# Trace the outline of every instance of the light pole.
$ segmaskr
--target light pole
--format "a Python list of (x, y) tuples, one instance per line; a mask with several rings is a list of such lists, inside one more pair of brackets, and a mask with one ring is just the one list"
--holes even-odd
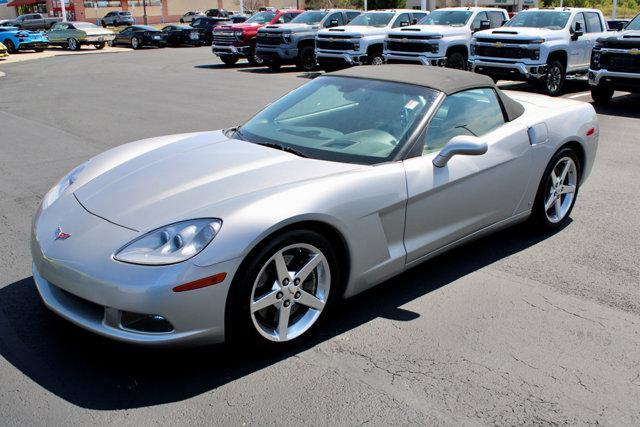
[(368, 9), (368, 1), (366, 0), (364, 0), (364, 11), (366, 12)]
[(614, 19), (616, 19), (617, 15), (617, 0), (613, 0), (612, 17)]
[(61, 10), (62, 18), (62, 22), (66, 22), (67, 20), (66, 13), (65, 0), (60, 0)]
[(147, 25), (147, 17), (146, 4), (146, 0), (143, 0), (143, 19), (144, 25)]

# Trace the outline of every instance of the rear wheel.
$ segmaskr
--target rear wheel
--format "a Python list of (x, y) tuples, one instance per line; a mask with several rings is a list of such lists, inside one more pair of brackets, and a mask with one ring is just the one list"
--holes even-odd
[(43, 48), (42, 48), (38, 48), (33, 50), (38, 53), (45, 51), (44, 50)]
[(562, 227), (568, 220), (578, 194), (581, 170), (577, 154), (570, 148), (565, 148), (556, 153), (549, 163), (544, 173), (537, 192), (531, 218), (537, 225), (544, 229), (551, 230)]
[(316, 59), (314, 47), (310, 46), (305, 46), (300, 50), (297, 61), (296, 66), (299, 70), (308, 72), (313, 71), (316, 67)]
[(74, 38), (71, 38), (67, 40), (67, 48), (72, 51), (76, 51), (80, 49), (80, 45), (78, 41)]
[(139, 49), (140, 47), (140, 41), (137, 37), (133, 36), (131, 40), (131, 45), (132, 49)]
[(220, 58), (224, 64), (230, 66), (236, 64), (239, 59), (238, 57), (234, 56), (221, 56)]
[(227, 307), (226, 327), (231, 342), (247, 344), (256, 343), (280, 348), (293, 341), (298, 342), (307, 338), (317, 329), (326, 314), (330, 304), (339, 292), (339, 267), (334, 249), (329, 241), (321, 234), (308, 230), (293, 230), (275, 237), (247, 259), (240, 268), (232, 285)]
[(106, 29), (107, 25), (105, 21), (101, 21), (101, 25), (104, 29), (105, 27)]
[(543, 83), (543, 88), (546, 94), (550, 96), (559, 96), (562, 90), (566, 75), (564, 66), (560, 61), (556, 60), (551, 61), (547, 68), (547, 73)]
[(106, 44), (103, 42), (99, 43), (98, 43), (94, 45), (97, 50), (100, 50), (104, 48)]
[(606, 87), (598, 86), (591, 86), (591, 96), (593, 100), (595, 105), (599, 106), (603, 106), (609, 104), (612, 98), (614, 93), (614, 89)]
[(15, 44), (10, 40), (8, 39), (3, 42), (3, 43), (7, 48), (9, 52), (9, 53), (13, 54), (17, 52), (17, 50)]
[(453, 52), (447, 57), (446, 64), (448, 68), (463, 70), (466, 68), (466, 59), (464, 55), (460, 52)]

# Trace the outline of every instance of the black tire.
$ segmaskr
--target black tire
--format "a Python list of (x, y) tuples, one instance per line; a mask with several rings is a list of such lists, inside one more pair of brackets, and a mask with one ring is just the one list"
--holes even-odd
[(81, 46), (79, 42), (74, 38), (70, 38), (67, 43), (67, 47), (69, 50), (76, 51), (80, 50)]
[(101, 26), (104, 28), (108, 27), (106, 26), (108, 25), (104, 22), (106, 21), (101, 21)]
[(131, 38), (131, 45), (132, 49), (139, 49), (141, 46), (140, 39), (139, 41), (138, 37), (135, 36)]
[(565, 68), (561, 62), (557, 60), (553, 60), (548, 64), (547, 69), (547, 73), (545, 77), (542, 82), (543, 84), (543, 91), (548, 95), (553, 97), (558, 96), (562, 93), (563, 86), (566, 78), (566, 73)]
[(376, 51), (369, 53), (367, 59), (367, 64), (372, 65), (383, 65), (385, 62), (382, 52)]
[(42, 48), (37, 48), (39, 49), (35, 49), (33, 50), (37, 53), (43, 52), (45, 50)]
[(113, 24), (114, 28), (117, 28), (120, 24), (116, 21), (114, 21)]
[(184, 19), (181, 18), (180, 21), (180, 23), (184, 23)]
[(456, 51), (447, 56), (446, 67), (454, 69), (465, 70), (466, 68), (467, 59), (464, 54), (458, 51)]
[(256, 47), (255, 43), (252, 43), (249, 50), (247, 54), (247, 59), (251, 66), (260, 66), (264, 64), (264, 60), (256, 54)]
[(310, 46), (304, 46), (300, 51), (296, 63), (296, 68), (301, 71), (310, 72), (315, 70), (317, 66), (316, 61), (315, 51), (314, 47)]
[(591, 96), (595, 105), (598, 106), (605, 106), (609, 104), (613, 96), (614, 92), (613, 88), (598, 86), (591, 86)]
[(14, 54), (17, 53), (17, 50), (14, 43), (10, 40), (8, 39), (3, 42), (3, 43), (7, 48), (10, 54)]
[(238, 62), (239, 58), (236, 56), (221, 56), (220, 58), (225, 65), (230, 66), (234, 65)]
[[(263, 347), (282, 349), (287, 348), (292, 345), (297, 345), (311, 338), (321, 326), (330, 311), (334, 301), (338, 298), (342, 290), (340, 265), (335, 251), (329, 240), (322, 235), (314, 231), (301, 229), (288, 231), (277, 235), (261, 245), (246, 257), (235, 276), (230, 289), (226, 304), (225, 321), (226, 341), (232, 345), (251, 346), (256, 344)], [(301, 335), (288, 341), (282, 342), (271, 341), (261, 335), (256, 329), (251, 318), (250, 305), (254, 284), (263, 266), (276, 252), (292, 244), (309, 244), (319, 249), (328, 261), (331, 278), (328, 298), (320, 315), (313, 325)]]
[[(581, 175), (581, 165), (578, 156), (574, 150), (570, 148), (563, 148), (554, 155), (547, 166), (544, 172), (537, 191), (530, 219), (530, 222), (537, 228), (543, 230), (550, 231), (558, 229), (564, 226), (569, 219), (577, 198), (579, 190)], [(577, 175), (576, 182), (576, 186), (573, 199), (567, 212), (563, 218), (558, 222), (553, 222), (548, 219), (544, 208), (545, 200), (548, 195), (547, 188), (553, 170), (560, 159), (567, 157), (572, 159), (576, 166), (576, 171)]]
[(97, 50), (102, 50), (106, 45), (106, 43), (104, 42), (100, 42), (102, 43), (98, 43), (94, 45)]
[(281, 67), (281, 64), (279, 63), (270, 63), (269, 62), (268, 67), (271, 71), (279, 71)]

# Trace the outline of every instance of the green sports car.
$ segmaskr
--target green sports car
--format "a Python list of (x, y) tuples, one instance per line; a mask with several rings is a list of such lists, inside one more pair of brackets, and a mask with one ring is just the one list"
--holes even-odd
[(90, 23), (84, 22), (61, 22), (55, 24), (48, 33), (50, 45), (56, 45), (68, 48), (70, 50), (79, 50), (82, 45), (93, 45), (97, 49), (103, 49), (107, 43), (114, 39), (114, 33), (110, 30), (102, 28)]

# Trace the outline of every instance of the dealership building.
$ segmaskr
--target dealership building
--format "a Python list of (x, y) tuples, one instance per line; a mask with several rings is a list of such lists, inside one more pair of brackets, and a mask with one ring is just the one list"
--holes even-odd
[[(234, 0), (97, 0), (0, 0), (0, 19), (12, 18), (20, 14), (33, 13), (42, 13), (52, 16), (60, 16), (61, 12), (60, 1), (65, 1), (65, 7), (71, 20), (87, 21), (96, 23), (110, 11), (129, 11), (138, 23), (142, 24), (145, 7), (149, 23), (177, 22), (184, 13), (191, 10), (205, 10), (213, 8), (221, 8), (231, 11), (236, 11), (240, 9), (240, 0)], [(503, 8), (511, 12), (516, 12), (529, 7), (537, 7), (537, 0), (477, 0), (478, 6)], [(261, 1), (244, 1), (245, 9), (251, 4), (260, 7), (293, 8), (297, 7), (305, 8), (305, 0), (263, 0)], [(427, 8), (431, 10), (444, 7), (461, 6), (472, 6), (473, 2), (466, 0), (426, 0)], [(407, 0), (407, 8), (420, 9), (420, 0)]]

